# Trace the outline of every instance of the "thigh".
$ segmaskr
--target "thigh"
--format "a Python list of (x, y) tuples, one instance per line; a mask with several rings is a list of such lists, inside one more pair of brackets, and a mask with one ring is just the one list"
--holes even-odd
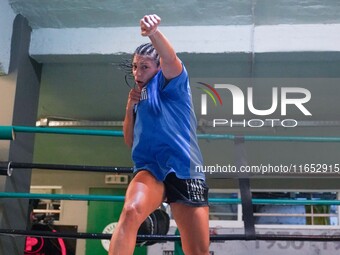
[(209, 237), (209, 206), (197, 207), (190, 206), (180, 203), (171, 203), (171, 210), (174, 218), (176, 222), (181, 235), (182, 246), (185, 254), (196, 254), (196, 255), (209, 253), (209, 246), (210, 242)]
[(147, 171), (142, 170), (138, 172), (135, 176), (130, 183), (126, 193), (125, 199), (125, 203), (124, 207), (128, 207), (130, 206), (135, 207), (138, 212), (144, 220), (147, 216), (160, 206), (164, 198), (164, 186), (163, 182), (158, 181), (152, 174)]

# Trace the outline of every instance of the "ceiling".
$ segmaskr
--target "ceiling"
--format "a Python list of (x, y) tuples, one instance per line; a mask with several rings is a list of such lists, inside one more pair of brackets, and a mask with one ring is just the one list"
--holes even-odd
[[(125, 28), (118, 35), (109, 33), (119, 27), (137, 27), (136, 23), (144, 14), (157, 13), (162, 19), (162, 26), (176, 27), (182, 26), (189, 31), (194, 25), (198, 31), (197, 43), (191, 33), (188, 41), (192, 44), (198, 44), (204, 49), (215, 41), (214, 30), (208, 26), (218, 26), (229, 27), (255, 24), (258, 29), (257, 36), (264, 39), (257, 46), (264, 42), (266, 47), (282, 44), (283, 50), (262, 51), (252, 55), (247, 51), (231, 51), (215, 54), (215, 49), (203, 54), (187, 54), (183, 51), (181, 57), (187, 65), (192, 77), (201, 81), (201, 77), (256, 77), (265, 78), (269, 77), (280, 78), (338, 78), (340, 74), (340, 49), (334, 46), (339, 39), (336, 35), (340, 29), (336, 27), (333, 32), (312, 30), (307, 37), (295, 31), (296, 26), (284, 26), (260, 27), (264, 25), (305, 25), (302, 29), (309, 30), (308, 24), (340, 24), (340, 0), (213, 0), (209, 1), (197, 0), (156, 0), (139, 1), (113, 0), (7, 0), (14, 11), (26, 17), (35, 34), (35, 42), (40, 42), (38, 49), (44, 49), (33, 57), (41, 56), (45, 65), (42, 83), (45, 90), (52, 90), (45, 92), (46, 103), (42, 103), (41, 116), (61, 114), (65, 112), (64, 116), (70, 116), (70, 109), (80, 109), (74, 118), (83, 119), (122, 120), (124, 113), (119, 111), (112, 113), (112, 96), (118, 109), (124, 109), (128, 87), (124, 86), (123, 75), (114, 69), (111, 64), (116, 61), (107, 52), (116, 52), (112, 42), (127, 43), (123, 35), (127, 33)], [(327, 96), (319, 96), (313, 111), (316, 119), (339, 119), (337, 107), (332, 108), (336, 112), (330, 112), (330, 116), (320, 116), (319, 112), (325, 112), (321, 106), (331, 102), (338, 102), (338, 94), (332, 83), (317, 82), (313, 84), (308, 82), (308, 87), (314, 95), (319, 95), (327, 85)], [(288, 46), (299, 43), (304, 47), (316, 44), (324, 45), (325, 41), (329, 44), (314, 51), (291, 51)], [(241, 35), (236, 28), (234, 35), (227, 33), (222, 34), (224, 47), (229, 50), (228, 42), (230, 37)], [(180, 29), (176, 28), (174, 39), (181, 43), (187, 34), (179, 33)], [(82, 100), (70, 100), (70, 105), (66, 104), (65, 94), (81, 96)], [(244, 44), (248, 46), (254, 38), (248, 36)], [(279, 31), (281, 35), (277, 37), (277, 30), (292, 27), (291, 30)], [(260, 33), (263, 29), (268, 29), (264, 36)], [(99, 37), (95, 43), (90, 39)], [(200, 102), (199, 93), (195, 102)], [(121, 60), (121, 56), (117, 54), (116, 59)], [(96, 101), (92, 104), (88, 103), (91, 99)], [(198, 26), (206, 26), (204, 31)], [(66, 40), (61, 41), (64, 33)], [(285, 36), (292, 36), (284, 41)], [(103, 54), (102, 49), (108, 49)], [(102, 93), (105, 88), (108, 93)], [(94, 98), (94, 92), (98, 93)], [(106, 102), (100, 104), (95, 102)], [(47, 35), (52, 37), (42, 37)]]
[(188, 0), (184, 1), (176, 0), (172, 1), (158, 0), (139, 1), (135, 0), (129, 1), (121, 0), (8, 0), (15, 13), (19, 13), (26, 17), (33, 29), (44, 28), (117, 27), (136, 26), (135, 19), (149, 13), (156, 13), (163, 18), (163, 25), (175, 26), (226, 25), (244, 25), (248, 24), (263, 25), (290, 24), (329, 24), (340, 23), (340, 1), (336, 0), (213, 0), (209, 1), (197, 0)]

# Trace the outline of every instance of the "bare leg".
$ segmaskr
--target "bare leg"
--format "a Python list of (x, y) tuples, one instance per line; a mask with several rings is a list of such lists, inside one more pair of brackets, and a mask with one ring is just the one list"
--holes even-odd
[(179, 203), (171, 203), (171, 209), (181, 235), (181, 238), (183, 250), (186, 255), (209, 255), (209, 246), (210, 242), (209, 237), (209, 207), (193, 207)]
[(164, 183), (157, 181), (148, 171), (140, 171), (133, 179), (130, 184), (126, 193), (125, 203), (119, 221), (111, 239), (109, 255), (132, 255), (135, 248), (137, 232), (140, 226), (147, 216), (157, 209), (163, 200), (164, 196)]

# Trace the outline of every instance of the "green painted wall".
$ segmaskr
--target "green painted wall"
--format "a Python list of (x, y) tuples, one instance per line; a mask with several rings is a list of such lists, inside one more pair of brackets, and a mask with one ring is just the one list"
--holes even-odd
[[(99, 233), (103, 232), (104, 228), (111, 223), (118, 222), (121, 211), (123, 207), (123, 202), (112, 202), (90, 201), (88, 209), (88, 232), (93, 233)], [(92, 254), (101, 255), (107, 255), (107, 251), (104, 249), (102, 244), (100, 240), (88, 240), (86, 246), (86, 255), (94, 255)], [(121, 195), (125, 195), (125, 189), (91, 189), (89, 194), (108, 195), (114, 195), (116, 196)], [(146, 247), (136, 247), (134, 254), (137, 255), (146, 255)]]

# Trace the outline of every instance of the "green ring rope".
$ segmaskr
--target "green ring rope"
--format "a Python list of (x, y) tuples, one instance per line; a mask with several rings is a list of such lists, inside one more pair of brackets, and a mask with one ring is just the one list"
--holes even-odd
[[(119, 202), (123, 202), (126, 196), (119, 196), (97, 195), (69, 194), (48, 194), (26, 193), (4, 192), (0, 192), (0, 198), (12, 198), (35, 199), (45, 199), (64, 200), (87, 201), (102, 201)], [(252, 199), (252, 204), (259, 204), (282, 205), (340, 205), (340, 200), (303, 200), (281, 199)], [(209, 201), (210, 203), (237, 204), (241, 204), (241, 199), (237, 198), (210, 198)]]
[(12, 127), (14, 132), (29, 133), (40, 133), (55, 134), (76, 135), (82, 135), (103, 136), (113, 136), (120, 137), (124, 136), (122, 131), (104, 130), (91, 130), (67, 128), (53, 128), (47, 127), (49, 128), (43, 127), (30, 127), (18, 126), (14, 126)]
[[(0, 140), (14, 140), (14, 132), (29, 133), (56, 134), (75, 135), (107, 136), (119, 137), (123, 137), (123, 131), (103, 130), (94, 130), (70, 128), (61, 128), (39, 127), (13, 126), (0, 126)], [(273, 141), (296, 142), (340, 142), (340, 137), (325, 137), (295, 136), (258, 136), (246, 135), (241, 137), (246, 141)], [(241, 136), (237, 136), (229, 134), (198, 134), (198, 139), (206, 139), (215, 140), (217, 139), (234, 140)]]

